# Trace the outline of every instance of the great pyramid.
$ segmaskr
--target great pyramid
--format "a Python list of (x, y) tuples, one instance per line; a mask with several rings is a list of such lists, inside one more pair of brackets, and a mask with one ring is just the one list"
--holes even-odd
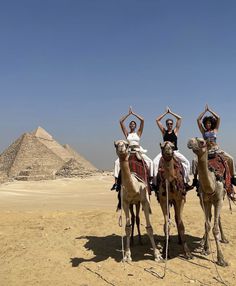
[(64, 173), (66, 177), (75, 176), (84, 176), (85, 174), (89, 175), (98, 172), (98, 169), (74, 150), (68, 145), (62, 146), (46, 131), (39, 126), (36, 130), (30, 133), (25, 133), (21, 136), (4, 151), (0, 156), (0, 177), (3, 178), (22, 180), (30, 180), (53, 179), (56, 177), (58, 171), (58, 176), (63, 176), (63, 170), (67, 170)]

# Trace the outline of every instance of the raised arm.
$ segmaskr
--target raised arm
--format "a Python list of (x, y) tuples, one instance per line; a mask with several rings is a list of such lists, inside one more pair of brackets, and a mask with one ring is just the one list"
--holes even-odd
[(162, 133), (163, 135), (165, 133), (165, 129), (161, 122), (161, 121), (163, 118), (168, 112), (168, 107), (165, 112), (165, 113), (162, 114), (156, 118), (156, 122), (158, 126)]
[(133, 112), (132, 108), (130, 108), (131, 112), (131, 114), (135, 115), (134, 116), (140, 120), (140, 124), (139, 128), (137, 132), (138, 136), (141, 137), (143, 131), (144, 125), (144, 119), (139, 115), (134, 112)]
[(176, 119), (176, 125), (174, 129), (174, 133), (177, 135), (181, 126), (181, 120), (182, 120), (181, 116), (180, 116), (177, 114), (171, 111), (169, 107), (167, 110), (168, 110), (168, 114), (169, 113), (175, 117)]
[(128, 134), (128, 131), (125, 126), (124, 122), (127, 118), (132, 113), (132, 109), (130, 107), (129, 110), (128, 114), (121, 117), (120, 121), (120, 125), (123, 132), (126, 138), (127, 138)]
[(214, 130), (216, 131), (214, 132), (218, 132), (218, 131), (220, 124), (220, 118), (218, 114), (217, 114), (213, 111), (207, 106), (207, 110), (215, 117), (216, 121), (216, 126)]
[(202, 125), (202, 119), (205, 114), (208, 110), (208, 104), (207, 106), (206, 104), (205, 109), (202, 113), (201, 112), (197, 119), (197, 123), (200, 131), (202, 134), (203, 136), (205, 132), (205, 130)]

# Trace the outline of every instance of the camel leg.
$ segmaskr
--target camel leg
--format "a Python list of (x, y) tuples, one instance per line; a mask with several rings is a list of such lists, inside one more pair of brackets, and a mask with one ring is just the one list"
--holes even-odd
[[(205, 231), (203, 237), (200, 242), (200, 247), (203, 249), (206, 243), (207, 236), (206, 235), (206, 223), (205, 225)], [(205, 215), (205, 207), (203, 203), (203, 198), (200, 198), (200, 204)], [(209, 221), (211, 224), (212, 215), (211, 210), (210, 208), (209, 215)]]
[(140, 215), (139, 217), (140, 209), (140, 203), (136, 204), (136, 222), (138, 234), (139, 244), (142, 245), (141, 233), (140, 228)]
[(211, 208), (212, 204), (208, 201), (209, 202), (203, 202), (204, 211), (205, 215), (205, 230), (204, 239), (205, 239), (203, 248), (202, 253), (204, 255), (208, 255), (210, 254), (209, 245), (209, 234), (211, 227), (210, 223), (211, 217)]
[[(167, 242), (166, 238), (168, 234), (168, 239), (169, 241), (169, 237), (170, 227), (168, 223), (169, 217), (169, 213), (167, 211), (167, 205), (166, 200), (163, 200), (163, 197), (160, 197), (160, 203), (164, 218), (164, 224), (163, 228), (165, 236), (165, 240), (163, 249), (162, 254), (163, 258), (170, 258), (169, 251), (169, 247), (167, 250)], [(168, 225), (168, 230), (167, 228)]]
[(221, 216), (219, 216), (219, 225), (221, 238), (220, 241), (222, 243), (227, 243), (225, 244), (229, 243), (229, 242), (225, 236), (223, 230), (221, 222)]
[[(178, 230), (178, 244), (182, 244), (181, 237), (179, 232), (179, 228)], [(175, 217), (176, 227), (178, 224), (178, 219), (176, 215), (176, 214), (175, 212)]]
[(126, 245), (124, 257), (124, 261), (132, 261), (130, 247), (130, 241), (132, 225), (131, 225), (130, 221), (129, 204), (127, 202), (123, 201), (123, 208), (125, 213), (126, 221), (125, 231), (126, 233)]
[(133, 206), (135, 205), (131, 204), (130, 203), (129, 210), (130, 208), (131, 218), (131, 226), (132, 224), (131, 233), (131, 240), (130, 242), (132, 246), (134, 243), (134, 230), (135, 220), (135, 216)]
[(150, 202), (149, 204), (148, 200), (144, 200), (146, 201), (142, 201), (142, 206), (143, 208), (146, 221), (146, 227), (147, 233), (150, 239), (154, 254), (154, 257), (155, 261), (158, 261), (162, 259), (158, 249), (157, 248), (155, 243), (153, 233), (153, 229), (150, 220)]
[(214, 220), (214, 225), (212, 231), (215, 239), (217, 251), (217, 264), (224, 267), (227, 266), (228, 266), (228, 264), (224, 259), (223, 254), (220, 243), (220, 234), (219, 223), (220, 213), (222, 206), (223, 201), (221, 199), (214, 204), (214, 215), (215, 213)]
[(177, 201), (174, 203), (175, 215), (177, 226), (178, 231), (180, 238), (181, 243), (183, 248), (184, 254), (187, 259), (192, 259), (193, 257), (188, 247), (186, 240), (185, 233), (185, 229), (182, 218), (184, 204), (184, 200), (182, 198), (178, 201)]

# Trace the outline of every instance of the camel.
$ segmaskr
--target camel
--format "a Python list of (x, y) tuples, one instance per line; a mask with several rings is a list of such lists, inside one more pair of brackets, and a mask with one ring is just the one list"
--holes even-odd
[(161, 256), (155, 244), (153, 233), (153, 229), (150, 220), (150, 214), (151, 212), (149, 195), (147, 191), (147, 185), (141, 181), (132, 173), (130, 171), (128, 157), (129, 159), (129, 145), (127, 141), (123, 140), (119, 140), (114, 143), (120, 162), (121, 176), (122, 180), (121, 187), (121, 196), (123, 209), (125, 214), (126, 222), (125, 230), (126, 234), (126, 244), (124, 256), (124, 261), (132, 261), (131, 254), (130, 245), (131, 231), (132, 227), (131, 222), (129, 209), (131, 204), (136, 204), (141, 203), (144, 213), (146, 221), (146, 227), (147, 233), (150, 239), (153, 250), (155, 262), (161, 260)]
[(188, 142), (187, 146), (197, 155), (198, 159), (198, 171), (200, 186), (199, 185), (200, 203), (205, 215), (205, 233), (203, 237), (203, 247), (202, 254), (206, 255), (210, 254), (209, 243), (209, 234), (211, 227), (211, 219), (212, 215), (211, 210), (213, 205), (214, 209), (214, 225), (212, 230), (214, 237), (216, 245), (217, 251), (217, 264), (224, 267), (228, 265), (224, 258), (220, 243), (221, 235), (222, 230), (220, 220), (220, 215), (223, 203), (224, 197), (226, 193), (224, 186), (222, 181), (217, 180), (214, 172), (209, 170), (208, 165), (208, 151), (207, 144), (205, 140), (201, 138), (191, 138)]
[[(169, 234), (170, 228), (168, 222), (170, 216), (169, 209), (170, 205), (174, 206), (175, 215), (175, 219), (178, 231), (179, 243), (182, 244), (184, 254), (187, 259), (192, 259), (193, 257), (188, 247), (185, 236), (185, 230), (182, 217), (183, 209), (185, 202), (185, 194), (186, 194), (183, 177), (183, 175), (179, 172), (183, 170), (181, 164), (178, 159), (174, 157), (174, 144), (167, 141), (160, 145), (162, 154), (162, 158), (159, 165), (159, 170), (158, 174), (159, 182), (159, 191), (158, 198), (164, 217), (164, 231), (166, 238)], [(167, 248), (167, 239), (164, 245), (162, 257), (163, 255), (165, 258), (169, 257), (169, 251)], [(167, 201), (167, 195), (168, 197), (168, 204)], [(178, 169), (177, 171), (176, 166)]]

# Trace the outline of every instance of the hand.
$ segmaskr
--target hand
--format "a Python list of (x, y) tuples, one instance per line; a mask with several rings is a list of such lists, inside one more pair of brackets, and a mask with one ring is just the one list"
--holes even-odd
[(166, 109), (166, 113), (170, 113), (171, 112), (169, 107), (167, 105)]
[(133, 113), (132, 108), (130, 105), (129, 110), (129, 114), (132, 114)]
[(208, 103), (207, 105), (206, 103), (205, 110), (205, 111), (209, 111)]

